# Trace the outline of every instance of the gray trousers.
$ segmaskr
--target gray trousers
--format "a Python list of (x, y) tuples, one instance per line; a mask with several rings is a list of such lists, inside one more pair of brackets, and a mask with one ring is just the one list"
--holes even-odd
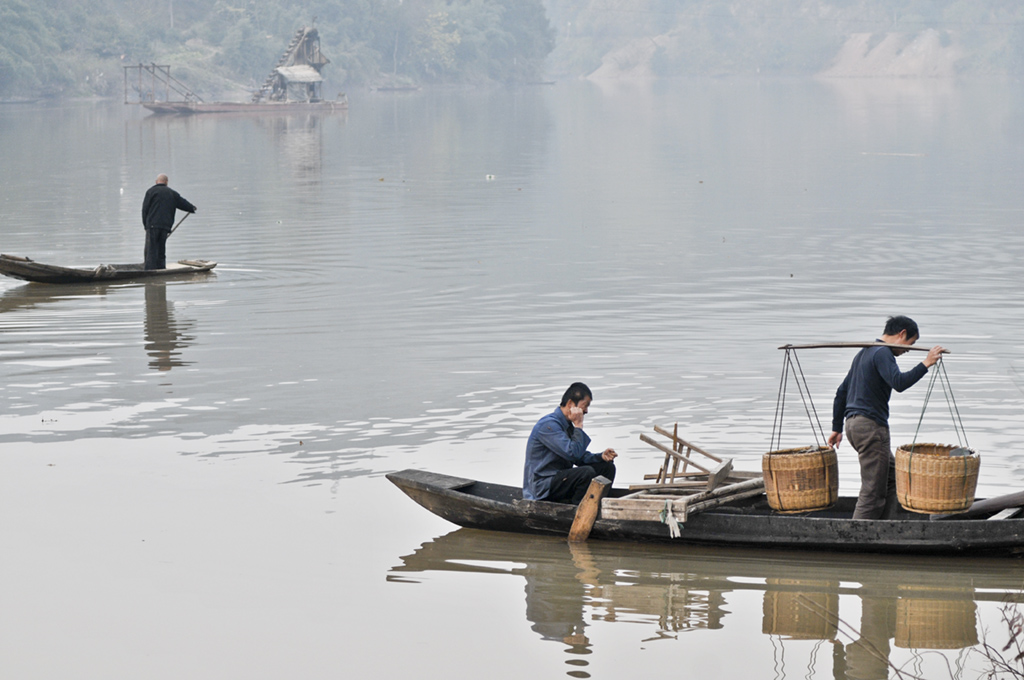
[(858, 454), (861, 473), (861, 488), (852, 519), (888, 519), (894, 516), (898, 504), (896, 494), (895, 459), (891, 450), (889, 429), (866, 416), (854, 415), (847, 419), (845, 425), (846, 437)]

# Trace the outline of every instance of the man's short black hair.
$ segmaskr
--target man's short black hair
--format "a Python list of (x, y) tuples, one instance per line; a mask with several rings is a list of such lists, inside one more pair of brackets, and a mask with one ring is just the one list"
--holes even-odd
[(896, 335), (905, 330), (907, 339), (919, 338), (919, 331), (917, 323), (908, 317), (900, 315), (888, 317), (884, 330), (884, 335)]
[(586, 398), (593, 400), (593, 396), (589, 387), (585, 384), (581, 382), (575, 382), (569, 386), (563, 395), (560, 406), (565, 406), (571, 401), (578, 404)]

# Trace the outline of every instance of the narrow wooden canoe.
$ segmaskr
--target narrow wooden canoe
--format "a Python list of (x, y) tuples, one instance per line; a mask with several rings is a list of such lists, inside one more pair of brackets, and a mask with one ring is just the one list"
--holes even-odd
[(348, 111), (348, 98), (333, 100), (324, 100), (313, 102), (261, 102), (257, 103), (245, 102), (146, 102), (142, 105), (155, 114), (193, 115), (198, 114), (264, 114), (331, 113)]
[(59, 284), (100, 282), (158, 277), (169, 277), (208, 272), (218, 265), (215, 261), (203, 260), (182, 260), (168, 265), (165, 269), (153, 270), (145, 270), (143, 264), (126, 264), (100, 265), (92, 269), (74, 268), (45, 264), (34, 261), (29, 258), (4, 254), (0, 254), (0, 274), (32, 282)]
[[(699, 513), (680, 526), (680, 537), (672, 538), (668, 526), (662, 522), (598, 518), (589, 537), (600, 540), (673, 542), (679, 544), (786, 549), (886, 553), (1007, 556), (1024, 554), (1024, 519), (957, 519), (931, 520), (929, 516), (905, 512), (892, 520), (851, 520), (856, 498), (843, 497), (829, 510), (799, 514), (780, 514), (772, 511), (763, 495)], [(523, 533), (568, 535), (577, 509), (573, 505), (523, 500), (520, 488), (417, 470), (406, 470), (389, 474), (387, 478), (421, 506), (461, 527)], [(612, 498), (626, 492), (613, 490)]]

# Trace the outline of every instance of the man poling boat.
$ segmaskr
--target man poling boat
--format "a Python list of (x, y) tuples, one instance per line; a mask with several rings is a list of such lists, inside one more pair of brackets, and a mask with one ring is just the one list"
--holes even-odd
[(142, 220), (146, 233), (145, 252), (145, 270), (166, 269), (166, 240), (177, 227), (175, 220), (176, 211), (181, 210), (191, 214), (197, 211), (196, 207), (168, 186), (169, 177), (161, 172), (157, 177), (153, 186), (146, 192), (142, 207)]

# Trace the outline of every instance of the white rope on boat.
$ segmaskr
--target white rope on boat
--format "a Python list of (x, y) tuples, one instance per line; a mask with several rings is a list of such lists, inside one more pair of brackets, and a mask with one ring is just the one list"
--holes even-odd
[[(660, 513), (662, 522), (668, 526), (671, 539), (672, 538), (679, 538), (681, 535), (681, 530), (678, 522), (673, 514), (672, 507), (672, 499), (666, 500), (664, 509)], [(683, 522), (685, 522), (685, 518), (684, 516)]]

